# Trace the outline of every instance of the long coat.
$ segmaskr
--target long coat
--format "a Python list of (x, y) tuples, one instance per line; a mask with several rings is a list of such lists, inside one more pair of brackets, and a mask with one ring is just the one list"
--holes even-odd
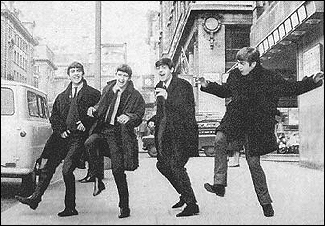
[(277, 109), (279, 97), (299, 95), (309, 91), (321, 85), (321, 83), (315, 84), (312, 77), (305, 77), (302, 81), (290, 82), (286, 80), (280, 75), (264, 68), (259, 64), (247, 75), (243, 76), (238, 69), (231, 71), (225, 84), (220, 85), (211, 81), (207, 87), (201, 87), (202, 91), (224, 98), (232, 97), (232, 101), (228, 104), (226, 113), (216, 131), (223, 131), (226, 135), (229, 142), (246, 137), (247, 141), (246, 146), (249, 150), (250, 155), (255, 156), (260, 156), (275, 151), (278, 147), (274, 130), (276, 122), (275, 115), (279, 113)]
[[(68, 114), (70, 106), (71, 100), (72, 86), (71, 82), (66, 89), (61, 93), (57, 96), (54, 102), (50, 120), (53, 132), (49, 138), (43, 150), (41, 157), (47, 159), (54, 155), (58, 155), (62, 158), (64, 158), (67, 152), (66, 145), (66, 139), (60, 138), (62, 133), (67, 130), (67, 126), (66, 121)], [(89, 107), (95, 105), (99, 101), (100, 97), (100, 91), (88, 85), (87, 84), (86, 80), (83, 80), (83, 85), (82, 89), (78, 92), (77, 99), (77, 107), (78, 111), (79, 119), (83, 124), (87, 130), (82, 134), (86, 138), (89, 130), (94, 121), (92, 117), (87, 116), (87, 111)]]
[[(170, 84), (167, 89), (167, 99), (165, 100), (159, 97), (157, 99), (157, 111), (155, 119), (155, 145), (157, 148), (159, 144), (158, 137), (158, 133), (162, 118), (166, 113), (166, 125), (162, 133), (162, 150), (166, 152), (166, 148), (178, 152), (182, 152), (180, 156), (191, 157), (199, 156), (198, 143), (198, 126), (195, 117), (195, 105), (192, 85), (186, 80), (173, 76)], [(155, 86), (161, 88), (162, 88), (164, 83), (160, 82)], [(178, 147), (171, 147), (172, 143), (176, 143)]]
[[(129, 81), (127, 86), (121, 96), (121, 103), (124, 103), (121, 109), (117, 111), (117, 116), (124, 114), (129, 116), (130, 120), (125, 124), (118, 124), (120, 128), (122, 144), (122, 150), (124, 154), (124, 169), (130, 171), (137, 169), (139, 165), (139, 159), (138, 155), (139, 149), (137, 139), (134, 128), (140, 125), (145, 112), (145, 102), (140, 92), (135, 89), (132, 81)], [(116, 83), (116, 80), (112, 80), (104, 87), (102, 96), (99, 102), (95, 105), (96, 111), (96, 121), (89, 131), (90, 134), (100, 132), (104, 125), (104, 121), (103, 120), (107, 110), (109, 104), (112, 99), (114, 94), (112, 89)], [(103, 154), (109, 157), (109, 153)]]

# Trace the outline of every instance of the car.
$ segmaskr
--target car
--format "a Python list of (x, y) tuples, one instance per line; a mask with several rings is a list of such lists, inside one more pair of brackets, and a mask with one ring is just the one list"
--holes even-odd
[[(213, 115), (205, 114), (202, 116), (201, 114), (196, 117), (198, 125), (199, 135), (199, 145), (198, 143), (200, 153), (204, 153), (206, 157), (207, 156), (210, 157), (215, 156), (214, 146), (215, 134), (215, 130), (220, 123), (221, 120), (222, 119), (214, 114)], [(157, 151), (155, 147), (154, 139), (154, 135), (150, 134), (152, 135), (143, 136), (142, 138), (143, 146), (143, 150), (147, 151), (150, 157), (156, 157), (157, 155)]]
[(199, 150), (205, 154), (206, 156), (211, 157), (215, 156), (214, 144), (215, 138), (215, 131), (217, 127), (220, 123), (220, 119), (218, 118), (209, 118), (198, 121), (199, 139)]
[(26, 84), (13, 81), (1, 80), (1, 178), (22, 178), (20, 194), (24, 195), (28, 195), (32, 193), (36, 185), (37, 181), (36, 169), (37, 165), (36, 160), (40, 157), (47, 140), (52, 133), (52, 129), (49, 120), (49, 111), (47, 101), (47, 94), (40, 90), (32, 86)]

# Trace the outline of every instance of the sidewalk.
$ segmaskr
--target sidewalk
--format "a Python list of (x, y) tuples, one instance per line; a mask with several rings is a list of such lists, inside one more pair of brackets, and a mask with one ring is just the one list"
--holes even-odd
[[(60, 181), (54, 184), (43, 196), (43, 200), (35, 211), (20, 203), (1, 213), (1, 224), (60, 225), (96, 224), (103, 225), (113, 225), (120, 224), (129, 225), (146, 224), (159, 225), (171, 224), (178, 225), (228, 225), (232, 224), (239, 225), (266, 225), (311, 224), (324, 225), (324, 172), (302, 167), (294, 162), (287, 163), (283, 162), (262, 161), (262, 165), (266, 173), (269, 188), (274, 204), (275, 216), (271, 218), (265, 218), (254, 191), (247, 164), (244, 158), (240, 159), (240, 167), (228, 169), (228, 185), (225, 197), (221, 198), (204, 190), (203, 184), (207, 182), (211, 183), (213, 179), (213, 164), (214, 158), (208, 157), (191, 158), (187, 166), (188, 171), (200, 208), (200, 215), (176, 219), (175, 215), (182, 209), (172, 209), (171, 206), (178, 200), (178, 196), (168, 182), (158, 171), (155, 166), (156, 158), (149, 158), (147, 154), (141, 154), (139, 169), (133, 172), (126, 172), (129, 186), (131, 217), (122, 219), (117, 218), (119, 209), (118, 204), (117, 190), (110, 170), (106, 170), (104, 182), (106, 187), (102, 194), (95, 197), (92, 196), (93, 183), (82, 184), (76, 181), (77, 189), (77, 209), (80, 215), (70, 217), (60, 218), (56, 214), (64, 209), (64, 183)], [(76, 170), (76, 180), (81, 178), (87, 173), (83, 170)]]

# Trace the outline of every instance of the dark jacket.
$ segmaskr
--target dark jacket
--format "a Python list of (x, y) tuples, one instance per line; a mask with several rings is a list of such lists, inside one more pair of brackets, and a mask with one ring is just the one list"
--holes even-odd
[(231, 102), (227, 105), (227, 110), (221, 122), (215, 131), (223, 131), (226, 135), (229, 142), (240, 139), (247, 134), (249, 151), (252, 156), (257, 156), (266, 154), (275, 151), (278, 147), (274, 131), (276, 122), (275, 115), (278, 114), (277, 106), (279, 97), (299, 95), (314, 89), (323, 83), (315, 84), (311, 77), (305, 77), (302, 81), (290, 82), (284, 79), (282, 76), (264, 68), (258, 64), (248, 75), (243, 76), (238, 69), (231, 71), (226, 83), (221, 85), (212, 82), (206, 87), (201, 87), (202, 91), (224, 98), (232, 97)]
[[(124, 153), (124, 169), (127, 170), (132, 171), (138, 168), (139, 164), (138, 153), (139, 152), (138, 143), (134, 128), (140, 125), (145, 112), (145, 102), (140, 92), (135, 89), (131, 80), (128, 84), (121, 96), (121, 103), (123, 103), (120, 111), (119, 109), (117, 113), (117, 117), (123, 114), (128, 115), (131, 119), (125, 124), (118, 124), (120, 127), (122, 143), (122, 149)], [(108, 82), (103, 91), (102, 97), (99, 101), (95, 106), (96, 110), (95, 117), (96, 115), (96, 121), (90, 130), (90, 134), (96, 133), (100, 132), (104, 125), (104, 121), (103, 120), (107, 110), (109, 104), (112, 99), (114, 94), (112, 89), (116, 83), (116, 79), (112, 81)]]
[[(53, 132), (53, 133), (48, 140), (45, 146), (41, 157), (46, 159), (55, 154), (59, 154), (63, 159), (66, 153), (66, 139), (60, 138), (62, 133), (67, 130), (66, 120), (68, 115), (69, 110), (71, 101), (72, 85), (71, 81), (66, 90), (59, 94), (56, 98), (54, 102), (50, 120)], [(83, 124), (86, 128), (86, 132), (80, 132), (80, 135), (86, 138), (89, 130), (94, 121), (92, 117), (87, 116), (87, 111), (89, 107), (95, 105), (99, 101), (100, 97), (100, 91), (88, 85), (87, 84), (86, 80), (83, 80), (83, 85), (82, 89), (78, 92), (77, 99), (77, 103), (79, 119)]]
[[(162, 148), (164, 149), (168, 148), (178, 152), (183, 152), (181, 156), (192, 157), (199, 156), (198, 143), (198, 126), (195, 117), (195, 105), (192, 85), (186, 80), (173, 76), (170, 84), (167, 89), (168, 95), (166, 101), (161, 97), (157, 97), (157, 112), (155, 118), (155, 146), (158, 147), (158, 134), (160, 123), (165, 111), (166, 117), (166, 126), (163, 132), (162, 139)], [(156, 86), (156, 88), (162, 88), (164, 83), (159, 82)], [(177, 143), (177, 147), (170, 147), (172, 143)], [(165, 110), (163, 109), (163, 105), (165, 105)]]

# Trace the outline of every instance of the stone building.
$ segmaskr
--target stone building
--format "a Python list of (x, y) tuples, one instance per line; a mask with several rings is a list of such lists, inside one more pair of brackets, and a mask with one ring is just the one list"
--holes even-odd
[[(201, 92), (195, 81), (196, 78), (202, 76), (214, 81), (221, 83), (227, 80), (227, 72), (235, 63), (235, 56), (238, 50), (245, 46), (257, 47), (261, 54), (262, 65), (266, 68), (280, 72), (285, 79), (292, 80), (300, 80), (305, 76), (311, 75), (317, 71), (324, 70), (324, 2), (320, 1), (160, 1), (158, 41), (159, 47), (159, 56), (169, 56), (176, 65), (176, 69), (179, 76), (185, 78), (192, 84), (195, 96), (197, 114), (214, 114), (218, 117), (222, 117), (225, 111), (225, 100)], [(281, 98), (278, 107), (285, 119), (282, 129), (289, 135), (297, 134), (300, 138), (299, 143), (300, 164), (320, 168), (324, 168), (324, 85), (312, 91), (297, 97)]]
[(34, 65), (33, 57), (35, 46), (38, 45), (38, 42), (27, 29), (23, 24), (18, 17), (19, 12), (10, 5), (5, 5), (5, 3), (1, 1), (1, 79), (12, 80), (29, 84), (35, 86), (37, 82), (34, 78), (33, 73), (33, 63)]
[[(262, 62), (264, 66), (271, 69), (278, 70), (289, 79), (300, 80), (305, 76), (309, 76), (320, 70), (324, 71), (324, 2), (320, 1), (254, 1), (253, 20), (253, 24), (251, 29), (250, 38), (251, 46), (258, 47), (262, 56)], [(285, 123), (284, 128), (285, 132), (289, 133), (295, 130), (299, 132), (299, 148), (300, 164), (320, 168), (324, 168), (324, 84), (323, 86), (300, 96), (281, 100), (278, 106), (289, 120)]]
[(235, 62), (235, 54), (241, 48), (249, 45), (249, 41), (250, 27), (252, 23), (252, 12), (253, 6), (252, 1), (160, 1), (159, 55), (171, 57), (176, 66), (176, 70), (180, 77), (188, 80), (193, 86), (195, 97), (197, 114), (212, 114), (218, 117), (222, 117), (225, 111), (225, 100), (219, 98), (205, 93), (201, 92), (195, 80), (198, 77), (203, 76), (209, 79), (220, 83), (226, 80), (226, 76), (225, 72), (232, 67)]

